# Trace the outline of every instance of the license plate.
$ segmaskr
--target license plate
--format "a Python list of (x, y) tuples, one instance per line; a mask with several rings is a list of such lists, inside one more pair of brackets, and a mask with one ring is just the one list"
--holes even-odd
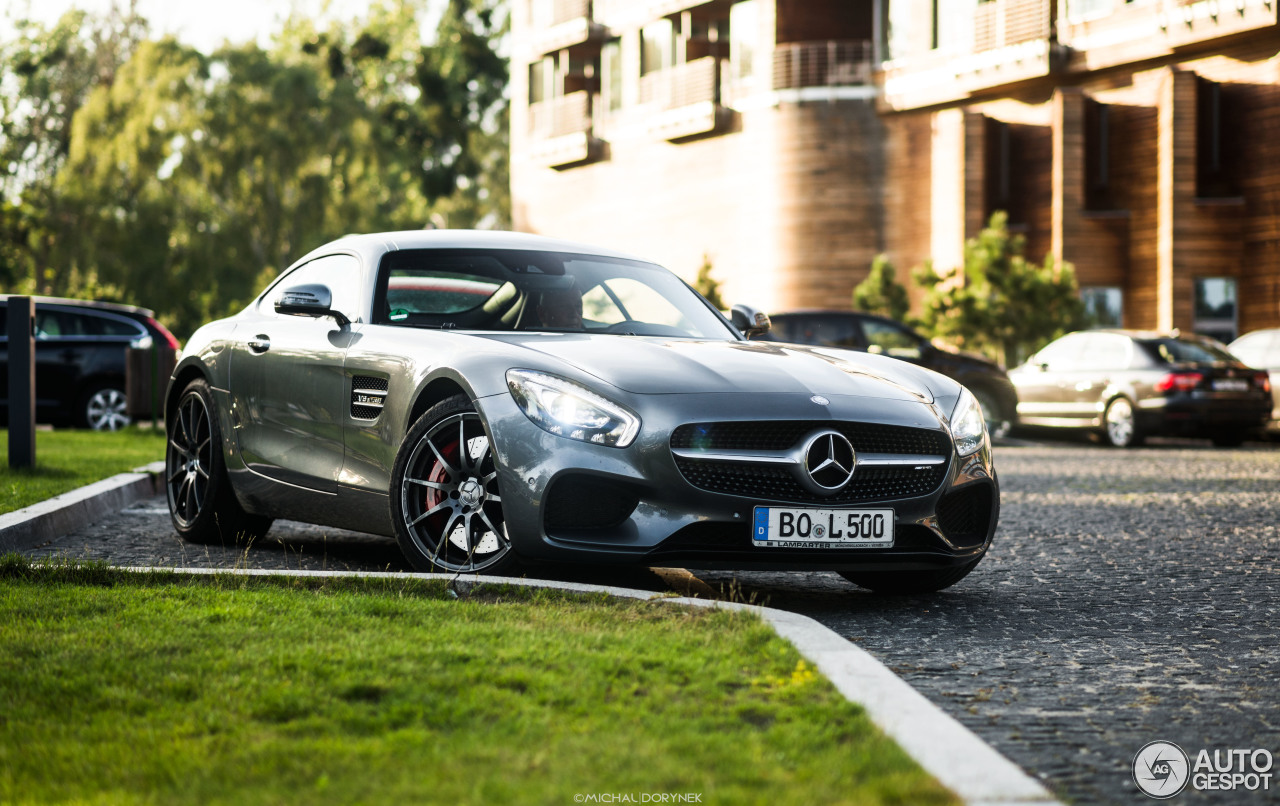
[(1212, 382), (1212, 386), (1215, 391), (1244, 392), (1248, 390), (1249, 386), (1248, 381), (1244, 379), (1217, 379)]
[(894, 511), (890, 509), (826, 509), (755, 507), (754, 512), (753, 545), (763, 547), (798, 548), (848, 548), (893, 546), (894, 540)]

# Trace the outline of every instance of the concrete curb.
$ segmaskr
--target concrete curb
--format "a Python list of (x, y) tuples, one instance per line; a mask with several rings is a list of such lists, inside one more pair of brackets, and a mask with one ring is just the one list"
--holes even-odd
[(90, 524), (107, 515), (112, 514), (140, 499), (155, 496), (162, 488), (160, 477), (164, 471), (164, 461), (159, 461), (71, 491), (17, 511), (0, 515), (0, 551), (18, 551), (35, 547)]
[(690, 606), (715, 608), (756, 613), (835, 685), (843, 696), (864, 708), (871, 719), (927, 771), (971, 806), (1046, 806), (1059, 803), (1040, 783), (952, 718), (866, 652), (810, 617), (771, 608), (694, 598), (664, 596), (653, 592), (615, 587), (532, 579), (389, 572), (297, 571), (257, 569), (166, 568), (124, 568), (136, 572), (167, 572), (195, 575), (226, 574), (271, 577), (345, 577), (453, 580), (455, 589), (464, 591), (475, 585), (489, 584), (552, 589), (577, 593), (602, 593), (619, 597)]

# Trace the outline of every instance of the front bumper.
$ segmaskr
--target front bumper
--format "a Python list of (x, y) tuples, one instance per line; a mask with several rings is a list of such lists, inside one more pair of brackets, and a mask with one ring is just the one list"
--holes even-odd
[[(642, 433), (630, 447), (622, 449), (593, 445), (549, 434), (530, 422), (509, 395), (494, 395), (476, 401), (494, 442), (500, 469), (499, 481), (507, 532), (521, 558), (554, 562), (575, 561), (715, 568), (767, 568), (777, 570), (925, 570), (972, 563), (982, 556), (991, 542), (999, 512), (999, 490), (989, 444), (970, 457), (959, 459), (931, 404), (850, 397), (819, 407), (804, 395), (762, 394), (751, 397), (751, 418), (742, 417), (741, 395), (665, 395), (650, 402), (639, 396), (620, 401), (642, 415)], [(716, 421), (766, 422), (808, 420), (817, 428), (840, 422), (860, 422), (936, 430), (947, 436), (948, 456), (935, 487), (923, 492), (840, 504), (767, 500), (748, 493), (712, 492), (695, 486), (679, 469), (670, 444), (672, 431), (685, 423)], [(894, 509), (896, 544), (890, 548), (790, 549), (754, 547), (750, 538), (754, 506)]]

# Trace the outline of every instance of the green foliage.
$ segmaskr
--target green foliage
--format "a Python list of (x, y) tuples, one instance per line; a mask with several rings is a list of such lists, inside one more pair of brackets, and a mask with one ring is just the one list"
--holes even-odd
[(1071, 264), (1058, 264), (1048, 255), (1041, 266), (1028, 262), (1022, 255), (1026, 239), (1008, 232), (1006, 213), (999, 211), (992, 215), (988, 227), (965, 245), (965, 267), (937, 273), (928, 262), (914, 274), (914, 280), (926, 289), (920, 325), (931, 335), (970, 350), (979, 351), (1008, 366), (1018, 362), (1054, 338), (1083, 326), (1084, 314)]
[(714, 307), (718, 310), (725, 310), (727, 307), (720, 294), (720, 282), (712, 277), (713, 265), (709, 256), (704, 253), (703, 262), (698, 271), (694, 285), (695, 289)]
[(852, 296), (853, 309), (887, 317), (896, 321), (906, 322), (910, 304), (907, 289), (896, 281), (896, 271), (886, 253), (875, 256), (867, 278), (854, 288)]
[(31, 803), (345, 804), (350, 803), (572, 803), (581, 792), (703, 792), (705, 803), (956, 803), (826, 680), (812, 674), (793, 648), (751, 614), (483, 586), (450, 600), (440, 583), (418, 579), (336, 580), (189, 576), (25, 563), (11, 555), (0, 559), (0, 696), (7, 707), (0, 728), (0, 801)]
[[(154, 308), (181, 337), (206, 320), (237, 311), (284, 268), (315, 246), (351, 232), (424, 228), (432, 225), (501, 227), (509, 222), (505, 153), (506, 61), (495, 49), (507, 23), (495, 0), (450, 0), (431, 44), (421, 42), (421, 3), (374, 4), (364, 20), (321, 27), (304, 16), (287, 19), (271, 47), (228, 44), (209, 55), (172, 40), (138, 38), (110, 52), (123, 55), (110, 74), (64, 105), (69, 123), (62, 156), (35, 172), (48, 198), (26, 198), (38, 183), (27, 182), (21, 209), (0, 208), (0, 269), (44, 294), (105, 296)], [(32, 38), (56, 49), (56, 35), (87, 43), (82, 15), (59, 29)], [(6, 50), (5, 69), (19, 63)], [(88, 49), (75, 64), (91, 61)]]

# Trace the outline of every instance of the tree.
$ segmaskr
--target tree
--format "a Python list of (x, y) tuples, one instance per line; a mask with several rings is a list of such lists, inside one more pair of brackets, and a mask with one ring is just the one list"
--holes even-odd
[(887, 254), (880, 254), (874, 258), (867, 278), (854, 288), (852, 296), (853, 309), (880, 315), (899, 321), (906, 321), (910, 305), (907, 289), (896, 281), (896, 271)]
[(92, 280), (127, 301), (154, 307), (179, 335), (242, 306), (284, 268), (311, 248), (350, 232), (422, 228), (441, 218), (453, 226), (502, 225), (507, 221), (504, 163), (495, 163), (503, 142), (497, 128), (505, 112), (506, 63), (494, 50), (505, 22), (488, 0), (450, 0), (434, 43), (423, 45), (415, 4), (373, 5), (369, 18), (357, 26), (333, 24), (322, 31), (305, 17), (290, 18), (269, 50), (255, 44), (227, 45), (209, 56), (171, 39), (143, 41), (110, 80), (89, 92), (74, 119), (67, 156), (52, 185), (57, 206), (52, 252), (41, 263), (58, 269), (39, 278), (42, 292), (68, 293)]
[(968, 349), (983, 352), (1001, 363), (1014, 364), (1060, 335), (1083, 326), (1084, 313), (1072, 267), (1047, 257), (1041, 266), (1028, 262), (1022, 255), (1026, 239), (1008, 232), (1006, 212), (996, 211), (981, 234), (965, 243), (965, 266), (938, 274), (928, 263), (915, 273), (915, 280), (928, 291), (923, 302), (921, 325), (930, 334)]
[(720, 295), (720, 282), (712, 277), (713, 265), (709, 255), (703, 254), (703, 262), (698, 271), (694, 286), (697, 291), (714, 307), (718, 310), (726, 310), (726, 306)]

